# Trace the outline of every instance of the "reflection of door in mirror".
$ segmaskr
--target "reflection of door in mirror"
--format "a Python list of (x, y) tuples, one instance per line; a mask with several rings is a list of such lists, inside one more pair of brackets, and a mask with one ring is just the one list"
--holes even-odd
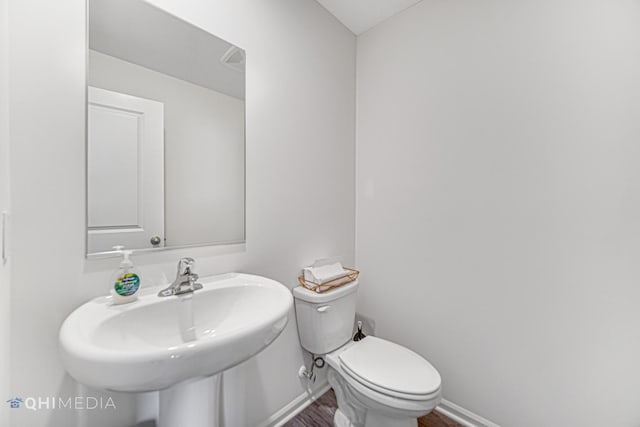
[(160, 102), (89, 86), (88, 131), (88, 252), (110, 251), (115, 244), (130, 248), (160, 247), (164, 245), (164, 104)]

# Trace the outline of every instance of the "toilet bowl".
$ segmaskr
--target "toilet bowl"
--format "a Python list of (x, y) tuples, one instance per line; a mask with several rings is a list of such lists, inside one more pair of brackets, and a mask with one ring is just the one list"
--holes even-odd
[(324, 355), (329, 367), (328, 379), (336, 394), (338, 406), (333, 422), (336, 427), (417, 427), (417, 418), (432, 411), (441, 400), (441, 378), (437, 370), (423, 357), (402, 346), (375, 336), (368, 336), (357, 342), (350, 340), (355, 316), (355, 298), (358, 282), (350, 284), (319, 295), (302, 287), (294, 288), (296, 314), (301, 342), (304, 348), (316, 355)]
[(336, 394), (338, 400), (339, 412), (334, 419), (334, 424), (339, 427), (417, 427), (416, 419), (432, 411), (441, 399), (441, 379), (439, 374), (431, 364), (420, 356), (404, 347), (376, 337), (369, 336), (358, 342), (351, 342), (326, 356), (329, 369), (328, 379)]

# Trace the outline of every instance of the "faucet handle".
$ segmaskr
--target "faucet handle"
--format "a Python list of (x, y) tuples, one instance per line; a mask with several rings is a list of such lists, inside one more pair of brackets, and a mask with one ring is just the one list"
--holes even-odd
[(192, 274), (191, 271), (195, 263), (194, 259), (189, 257), (185, 257), (179, 260), (177, 274), (179, 275), (183, 275)]

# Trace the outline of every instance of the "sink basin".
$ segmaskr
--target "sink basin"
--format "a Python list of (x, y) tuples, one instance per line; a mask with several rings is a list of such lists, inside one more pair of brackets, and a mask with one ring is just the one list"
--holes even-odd
[(203, 289), (181, 296), (158, 297), (154, 291), (141, 296), (136, 302), (114, 306), (110, 298), (102, 297), (89, 301), (70, 314), (62, 325), (59, 336), (63, 363), (70, 375), (79, 382), (92, 387), (115, 391), (140, 392), (165, 389), (186, 380), (215, 375), (250, 358), (272, 343), (285, 327), (292, 304), (291, 292), (280, 283), (263, 277), (244, 274), (228, 274), (199, 279)]

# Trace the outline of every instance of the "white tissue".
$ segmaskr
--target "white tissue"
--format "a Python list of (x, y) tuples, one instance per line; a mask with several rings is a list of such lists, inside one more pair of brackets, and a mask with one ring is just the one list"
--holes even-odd
[(342, 266), (340, 262), (334, 262), (327, 264), (318, 265), (318, 261), (314, 265), (303, 269), (304, 275), (304, 279), (310, 282), (321, 285), (337, 278), (344, 276), (348, 273)]

